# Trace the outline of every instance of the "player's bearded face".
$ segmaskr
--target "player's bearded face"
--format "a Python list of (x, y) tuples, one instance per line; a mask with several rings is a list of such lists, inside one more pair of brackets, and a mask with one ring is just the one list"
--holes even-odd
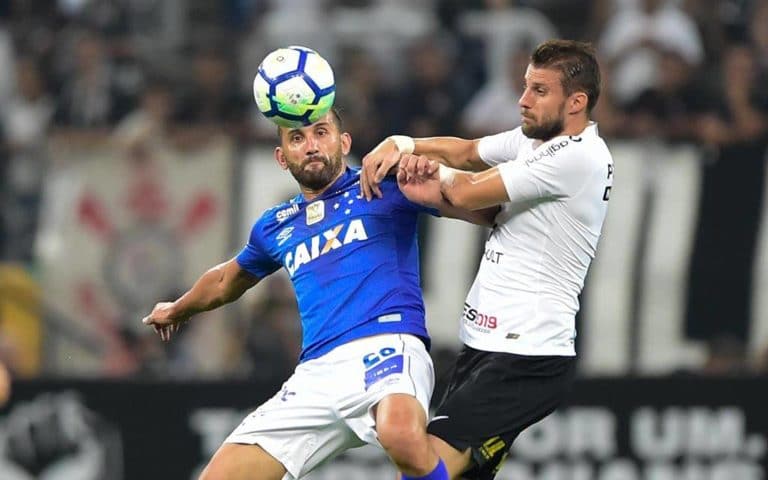
[(333, 153), (315, 152), (310, 153), (297, 160), (288, 162), (288, 168), (291, 173), (298, 183), (312, 190), (319, 190), (329, 185), (339, 174), (343, 166), (343, 157), (341, 145), (337, 143), (337, 147)]
[(564, 129), (564, 122), (565, 100), (559, 106), (556, 112), (547, 114), (545, 111), (536, 116), (529, 112), (523, 112), (523, 116), (524, 120), (521, 127), (523, 134), (530, 138), (546, 141), (560, 134)]
[(519, 101), (522, 118), (521, 130), (527, 137), (546, 141), (558, 135), (564, 130), (566, 99), (560, 80), (560, 75), (558, 71), (548, 68), (540, 68), (529, 65), (525, 75), (525, 89)]

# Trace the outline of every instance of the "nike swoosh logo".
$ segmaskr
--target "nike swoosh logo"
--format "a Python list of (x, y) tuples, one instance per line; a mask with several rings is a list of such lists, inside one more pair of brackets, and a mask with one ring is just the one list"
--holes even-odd
[(430, 421), (436, 421), (444, 419), (448, 419), (450, 417), (448, 416), (436, 416)]

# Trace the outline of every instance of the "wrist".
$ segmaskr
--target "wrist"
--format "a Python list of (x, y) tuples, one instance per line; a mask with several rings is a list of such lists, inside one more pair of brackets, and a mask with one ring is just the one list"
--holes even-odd
[(388, 137), (395, 145), (401, 154), (410, 154), (414, 152), (415, 148), (415, 142), (413, 138), (409, 136), (401, 135), (393, 135)]
[(455, 169), (448, 167), (442, 164), (439, 164), (438, 169), (438, 177), (441, 185), (447, 186), (451, 186), (454, 181), (456, 173)]

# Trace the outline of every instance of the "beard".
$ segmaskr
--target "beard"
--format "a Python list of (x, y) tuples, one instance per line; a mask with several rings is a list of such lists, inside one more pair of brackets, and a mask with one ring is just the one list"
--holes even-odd
[(560, 134), (564, 128), (564, 120), (563, 115), (565, 103), (560, 108), (557, 117), (553, 118), (544, 118), (539, 124), (523, 124), (521, 127), (523, 134), (529, 138), (546, 141)]
[[(343, 165), (340, 152), (331, 157), (323, 155), (317, 155), (305, 158), (303, 162), (294, 164), (288, 164), (289, 171), (298, 183), (302, 186), (314, 191), (320, 190), (328, 186), (338, 175), (341, 172)], [(316, 165), (310, 168), (306, 168), (313, 162), (318, 162), (322, 162), (322, 168), (318, 168)]]

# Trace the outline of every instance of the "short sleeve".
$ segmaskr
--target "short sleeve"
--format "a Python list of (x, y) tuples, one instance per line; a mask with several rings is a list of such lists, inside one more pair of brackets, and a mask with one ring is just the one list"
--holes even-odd
[(584, 160), (578, 150), (570, 153), (563, 152), (559, 154), (546, 156), (536, 159), (503, 163), (497, 167), (506, 188), (511, 203), (539, 200), (563, 198), (573, 196), (579, 192), (591, 174), (590, 163)]
[(239, 253), (236, 258), (237, 263), (245, 270), (259, 278), (263, 278), (281, 268), (281, 264), (278, 263), (270, 256), (263, 243), (262, 231), (260, 227), (260, 222), (257, 222), (252, 229), (249, 240), (245, 247)]
[(481, 138), (478, 144), (478, 152), (482, 161), (492, 167), (516, 159), (521, 144), (526, 138), (523, 134), (521, 128), (516, 129)]

